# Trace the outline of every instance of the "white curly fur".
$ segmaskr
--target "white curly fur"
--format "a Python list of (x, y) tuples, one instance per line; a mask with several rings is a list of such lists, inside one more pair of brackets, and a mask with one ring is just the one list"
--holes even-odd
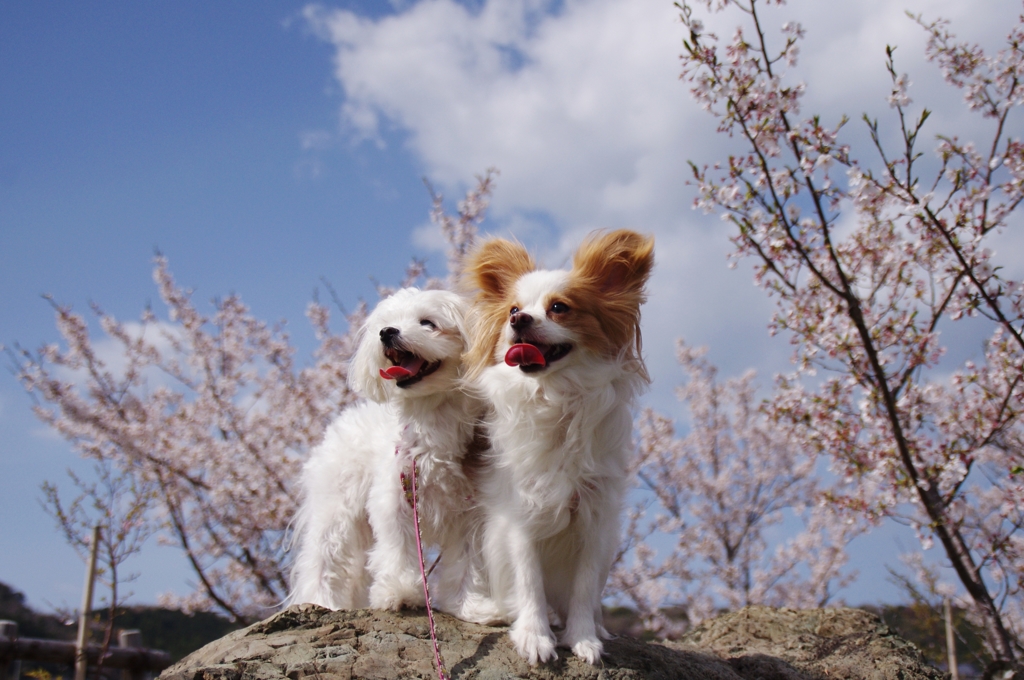
[[(302, 503), (294, 526), (298, 551), (292, 570), (292, 591), (286, 603), (310, 602), (334, 609), (370, 607), (394, 609), (424, 604), (412, 513), (399, 476), (415, 458), (419, 483), (419, 511), (424, 542), (440, 550), (441, 561), (431, 580), (433, 605), (462, 619), (484, 623), (497, 620), (497, 610), (488, 596), (479, 552), (480, 520), (471, 466), (482, 403), (459, 388), (461, 355), (465, 348), (464, 300), (450, 291), (402, 289), (379, 303), (362, 328), (358, 348), (350, 366), (350, 385), (371, 400), (346, 409), (326, 430), (324, 441), (314, 449), (301, 474)], [(423, 359), (426, 366), (441, 362), (435, 371), (408, 386), (383, 378), (380, 372), (394, 364), (385, 356), (384, 328), (399, 348)]]

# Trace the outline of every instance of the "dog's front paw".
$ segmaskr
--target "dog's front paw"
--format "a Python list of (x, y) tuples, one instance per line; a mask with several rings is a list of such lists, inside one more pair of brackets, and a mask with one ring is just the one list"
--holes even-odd
[(523, 627), (513, 626), (510, 632), (510, 637), (518, 653), (532, 665), (553, 660), (557, 657), (555, 650), (555, 637), (549, 633), (545, 634)]
[(597, 638), (580, 640), (571, 646), (572, 651), (576, 656), (592, 665), (596, 665), (600, 660), (603, 650), (603, 643), (599, 640)]
[(469, 595), (454, 614), (459, 619), (483, 625), (493, 625), (504, 622), (505, 619), (495, 601), (490, 598), (479, 595)]
[(399, 594), (392, 591), (381, 588), (375, 588), (370, 591), (370, 608), (396, 611), (400, 609), (403, 603), (403, 598)]
[(407, 584), (393, 583), (388, 584), (377, 582), (371, 586), (369, 594), (370, 607), (376, 609), (384, 609), (396, 611), (405, 606), (416, 607), (425, 606), (423, 591)]

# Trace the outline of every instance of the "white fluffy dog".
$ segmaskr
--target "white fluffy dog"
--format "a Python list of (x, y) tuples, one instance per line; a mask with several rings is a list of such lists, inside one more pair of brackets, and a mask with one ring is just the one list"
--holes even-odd
[(482, 244), (468, 261), (467, 282), (477, 293), (473, 346), (467, 358), (471, 373), (493, 407), (487, 422), (494, 452), (480, 485), (485, 515), (484, 550), (493, 594), (504, 618), (513, 622), (510, 635), (519, 653), (531, 663), (554, 659), (556, 640), (549, 622), (549, 610), (565, 624), (558, 642), (589, 663), (597, 663), (602, 653), (601, 595), (619, 542), (619, 517), (625, 491), (632, 424), (631, 405), (648, 378), (642, 361), (639, 322), (645, 284), (653, 265), (653, 240), (625, 230), (593, 235), (578, 249), (570, 271), (538, 271), (523, 246), (496, 238)]
[(424, 598), (411, 504), (411, 462), (415, 459), (418, 482), (418, 508), (425, 545), (440, 549), (440, 573), (434, 575), (431, 596), (435, 607), (472, 622), (495, 621), (496, 611), (488, 596), (479, 556), (479, 513), (475, 509), (474, 472), (483, 439), (476, 434), (482, 404), (459, 388), (461, 356), (465, 348), (464, 300), (453, 292), (407, 288), (381, 301), (365, 322), (350, 370), (350, 385), (370, 400), (347, 409), (334, 421), (304, 467), (301, 480), (303, 499), (296, 521), (297, 556), (292, 571), (292, 590), (287, 603), (310, 602), (334, 609), (422, 607)]

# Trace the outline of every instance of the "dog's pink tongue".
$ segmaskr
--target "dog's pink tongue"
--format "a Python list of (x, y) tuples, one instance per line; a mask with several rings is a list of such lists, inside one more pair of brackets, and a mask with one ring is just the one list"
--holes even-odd
[(530, 344), (520, 343), (510, 347), (504, 358), (505, 363), (510, 366), (525, 366), (538, 365), (542, 366), (546, 365), (546, 361), (541, 351), (535, 346)]
[(386, 369), (380, 369), (380, 376), (385, 379), (389, 379), (398, 380), (410, 377), (419, 371), (425, 361), (421, 358), (415, 357), (411, 357), (401, 365), (392, 366)]

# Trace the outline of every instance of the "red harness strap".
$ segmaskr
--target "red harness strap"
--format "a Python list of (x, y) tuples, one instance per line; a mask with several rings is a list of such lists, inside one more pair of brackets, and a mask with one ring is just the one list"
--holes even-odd
[(425, 565), (417, 503), (417, 496), (418, 486), (415, 460), (413, 458), (410, 468), (411, 472), (408, 485), (403, 471), (402, 476), (402, 483), (411, 504), (416, 532), (416, 543), (420, 570), (424, 593), (435, 663), (438, 673), (439, 680), (450, 680), (440, 652), (432, 610), (427, 578), (428, 574)]

